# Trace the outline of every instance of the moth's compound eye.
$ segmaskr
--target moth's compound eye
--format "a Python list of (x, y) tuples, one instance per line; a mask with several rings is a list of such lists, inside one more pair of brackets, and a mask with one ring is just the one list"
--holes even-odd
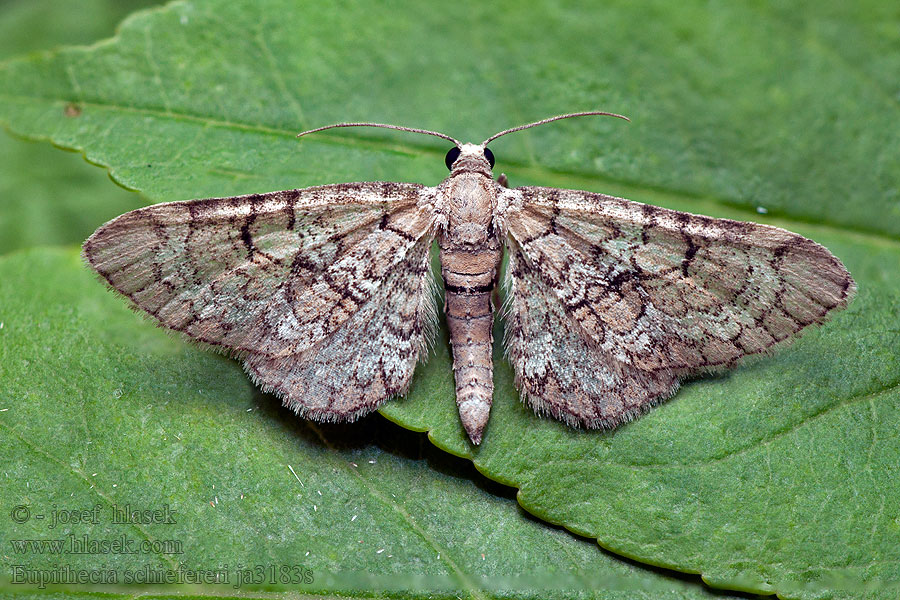
[(493, 154), (491, 150), (489, 148), (485, 148), (484, 151), (484, 155), (486, 159), (487, 159), (489, 163), (491, 168), (493, 168), (495, 163), (495, 159)]
[(452, 170), (452, 165), (460, 155), (461, 151), (458, 147), (452, 147), (448, 152), (445, 157), (445, 163), (448, 169), (448, 170)]

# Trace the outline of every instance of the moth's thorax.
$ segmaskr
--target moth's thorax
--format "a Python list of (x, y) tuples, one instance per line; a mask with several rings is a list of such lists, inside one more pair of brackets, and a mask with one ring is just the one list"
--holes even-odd
[(444, 203), (444, 213), (446, 220), (446, 227), (443, 241), (446, 246), (462, 246), (467, 247), (482, 246), (497, 234), (491, 225), (497, 204), (497, 184), (493, 179), (491, 167), (484, 155), (484, 148), (466, 143), (461, 149), (461, 154), (453, 164), (450, 176), (440, 185)]

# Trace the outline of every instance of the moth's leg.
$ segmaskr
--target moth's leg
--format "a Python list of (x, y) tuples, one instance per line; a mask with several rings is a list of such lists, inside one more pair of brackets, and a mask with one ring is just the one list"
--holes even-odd
[(497, 183), (501, 185), (501, 186), (505, 188), (509, 188), (508, 181), (508, 179), (505, 173), (501, 173), (497, 179)]

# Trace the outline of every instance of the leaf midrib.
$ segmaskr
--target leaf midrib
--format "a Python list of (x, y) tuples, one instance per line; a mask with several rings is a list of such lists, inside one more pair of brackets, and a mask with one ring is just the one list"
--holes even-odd
[[(505, 160), (504, 164), (537, 180), (569, 179), (585, 182), (590, 187), (600, 187), (594, 184), (610, 184), (632, 188), (638, 195), (657, 196), (662, 195), (679, 202), (707, 204), (748, 214), (747, 221), (759, 221), (759, 214), (747, 209), (746, 205), (738, 204), (721, 197), (705, 194), (697, 194), (591, 172), (552, 169), (514, 160)], [(73, 103), (83, 107), (201, 124), (207, 128), (220, 128), (285, 138), (296, 138), (296, 132), (275, 127), (200, 116), (184, 112), (175, 112), (157, 108), (135, 107), (89, 101), (4, 94), (0, 93), (0, 100), (28, 103), (40, 102), (63, 105)], [(404, 143), (383, 139), (330, 134), (314, 142), (419, 156), (423, 154), (443, 155), (443, 151), (431, 146)], [(853, 233), (894, 246), (900, 244), (900, 240), (884, 233), (828, 220), (822, 221), (806, 219), (798, 215), (768, 214), (765, 221), (784, 223), (789, 230), (792, 225), (815, 226), (837, 234)], [(65, 149), (86, 152), (83, 146), (60, 144), (50, 136), (24, 135), (29, 139), (51, 142)], [(132, 191), (139, 191), (150, 197), (146, 191), (119, 181), (116, 177), (116, 167), (92, 162), (109, 170), (110, 175), (117, 184)], [(1, 122), (9, 129), (13, 129), (9, 122)]]

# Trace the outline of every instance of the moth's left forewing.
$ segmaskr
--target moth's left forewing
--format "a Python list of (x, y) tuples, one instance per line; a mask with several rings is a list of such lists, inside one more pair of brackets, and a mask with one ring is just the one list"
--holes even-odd
[(283, 397), (290, 408), (306, 418), (325, 421), (353, 420), (374, 410), (388, 399), (407, 392), (417, 360), (423, 358), (434, 335), (436, 323), (434, 283), (430, 269), (430, 251), (434, 235), (434, 188), (418, 187), (413, 197), (397, 200), (376, 220), (328, 241), (345, 249), (339, 257), (318, 274), (310, 285), (295, 286), (290, 293), (291, 303), (298, 322), (308, 322), (319, 331), (327, 332), (313, 345), (298, 351), (249, 353), (244, 359), (247, 369), (259, 384)]
[[(524, 394), (539, 411), (569, 413), (570, 419), (590, 427), (616, 425), (673, 393), (680, 379), (696, 373), (730, 367), (743, 356), (765, 352), (850, 302), (856, 286), (838, 259), (817, 243), (779, 228), (677, 212), (594, 193), (549, 188), (527, 187), (504, 192), (508, 209), (504, 216), (510, 259), (507, 306), (507, 347)], [(534, 375), (547, 370), (547, 359), (568, 354), (576, 358), (587, 353), (603, 381), (573, 379), (563, 394), (549, 390), (546, 379)], [(543, 325), (563, 332), (578, 331), (577, 339), (569, 335), (548, 336), (545, 343), (536, 345), (543, 311)], [(541, 311), (531, 295), (548, 295)], [(577, 398), (577, 407), (565, 407)]]
[(435, 321), (429, 255), (434, 233), (434, 188), (386, 181), (324, 186), (264, 194), (160, 204), (132, 211), (100, 227), (84, 244), (83, 253), (90, 265), (114, 288), (165, 327), (238, 356), (258, 384), (280, 395), (292, 409), (317, 420), (352, 420), (407, 389), (417, 359), (424, 354)]

